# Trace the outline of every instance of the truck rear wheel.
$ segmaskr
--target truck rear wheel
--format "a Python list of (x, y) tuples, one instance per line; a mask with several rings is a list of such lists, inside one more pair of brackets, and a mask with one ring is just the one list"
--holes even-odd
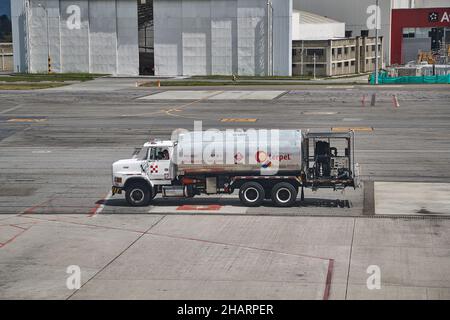
[(297, 191), (295, 187), (291, 184), (286, 182), (283, 182), (276, 184), (272, 190), (272, 194), (271, 197), (273, 202), (276, 206), (283, 207), (288, 207), (294, 205), (295, 202), (297, 197)]
[(132, 206), (144, 206), (148, 205), (152, 197), (152, 193), (149, 186), (145, 184), (147, 183), (141, 182), (133, 182), (126, 188), (125, 197), (127, 202)]
[(265, 194), (264, 189), (259, 183), (255, 182), (247, 182), (240, 187), (239, 194), (240, 201), (245, 205), (251, 207), (255, 207), (261, 205), (265, 197)]

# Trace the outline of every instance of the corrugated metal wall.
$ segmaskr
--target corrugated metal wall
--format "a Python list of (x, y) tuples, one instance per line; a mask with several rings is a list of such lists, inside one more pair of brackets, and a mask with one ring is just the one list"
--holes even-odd
[[(20, 71), (39, 72), (48, 72), (48, 55), (51, 59), (51, 72), (86, 72), (95, 73), (135, 75), (139, 73), (139, 62), (137, 20), (137, 0), (29, 0), (29, 7), (16, 5), (12, 14), (18, 17), (14, 23), (19, 37), (14, 38), (14, 43), (19, 46), (16, 70)], [(70, 22), (77, 11), (79, 7), (81, 22), (80, 28), (72, 28)], [(26, 38), (27, 42), (21, 45), (20, 38)]]
[[(213, 74), (228, 75), (232, 74), (247, 75), (262, 75), (267, 74), (268, 67), (267, 22), (267, 0), (154, 0), (155, 47), (155, 75), (206, 75)], [(273, 24), (274, 70), (276, 75), (291, 75), (291, 34), (292, 0), (273, 0)]]

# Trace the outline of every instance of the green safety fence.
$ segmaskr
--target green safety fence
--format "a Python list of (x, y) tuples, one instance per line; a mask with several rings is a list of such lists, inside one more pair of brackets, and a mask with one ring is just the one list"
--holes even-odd
[[(389, 77), (386, 72), (381, 71), (379, 74), (378, 83), (381, 84), (450, 84), (450, 74), (446, 75), (424, 76), (409, 76), (393, 77)], [(375, 84), (375, 75), (371, 73), (370, 78), (370, 84)]]

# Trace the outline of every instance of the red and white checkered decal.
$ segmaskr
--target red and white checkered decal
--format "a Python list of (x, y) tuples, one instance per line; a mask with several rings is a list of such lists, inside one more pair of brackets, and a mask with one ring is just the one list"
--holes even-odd
[(154, 164), (150, 165), (149, 169), (150, 171), (150, 173), (158, 173), (158, 166), (157, 164)]

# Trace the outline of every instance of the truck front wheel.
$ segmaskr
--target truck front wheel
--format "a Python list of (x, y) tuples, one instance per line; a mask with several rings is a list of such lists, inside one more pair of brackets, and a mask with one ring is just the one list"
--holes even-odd
[(271, 197), (273, 202), (276, 206), (283, 207), (288, 207), (294, 205), (295, 202), (297, 197), (297, 191), (295, 187), (291, 184), (286, 182), (283, 182), (276, 184), (272, 190), (272, 194)]
[(255, 207), (261, 205), (265, 197), (265, 194), (264, 189), (259, 183), (255, 182), (247, 182), (240, 187), (239, 192), (239, 196), (241, 203), (242, 203), (247, 206), (251, 207)]
[(152, 194), (149, 186), (142, 182), (133, 182), (126, 188), (125, 197), (127, 202), (132, 206), (143, 206), (148, 205), (152, 197)]

